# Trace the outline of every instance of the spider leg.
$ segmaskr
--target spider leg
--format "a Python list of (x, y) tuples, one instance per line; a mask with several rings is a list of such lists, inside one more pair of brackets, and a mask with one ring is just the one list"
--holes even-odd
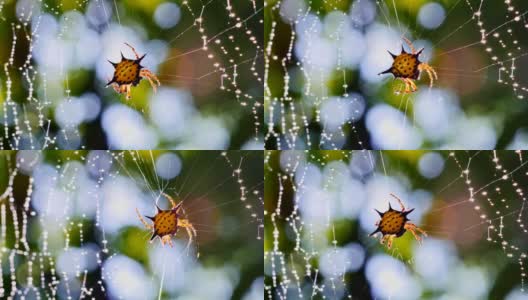
[(427, 70), (431, 72), (434, 76), (435, 80), (438, 80), (438, 76), (435, 70), (431, 67), (430, 66)]
[(396, 236), (394, 235), (390, 235), (388, 238), (387, 246), (389, 250), (390, 249), (391, 249), (394, 237)]
[(407, 78), (400, 78), (403, 82), (404, 83), (404, 87), (403, 87), (398, 91), (395, 92), (396, 96), (397, 95), (404, 93), (409, 93), (407, 92), (408, 88), (408, 83), (406, 79)]
[(414, 92), (418, 91), (417, 90), (417, 87), (415, 82), (413, 81), (415, 80), (409, 79), (408, 80), (411, 86), (411, 93)]
[(182, 227), (186, 229), (189, 238), (186, 248), (187, 250), (190, 246), (192, 242), (197, 235), (196, 231), (192, 224), (190, 223), (188, 219), (178, 219), (178, 227)]
[(178, 219), (178, 227), (182, 227), (190, 229), (192, 231), (192, 235), (195, 236), (197, 236), (197, 233), (195, 229), (191, 223), (190, 223), (188, 219), (180, 219), (182, 218)]
[[(117, 93), (121, 93), (120, 88), (118, 84), (114, 82), (115, 83), (107, 84), (107, 86), (110, 85)], [(112, 78), (110, 78), (106, 77), (108, 78), (108, 82), (110, 82)]]
[(193, 234), (190, 228), (188, 227), (185, 228), (189, 237), (188, 244), (187, 242), (186, 249), (190, 249), (189, 248), (192, 243), (193, 239)]
[(137, 60), (138, 58), (139, 60), (139, 56), (138, 54), (134, 48), (135, 47), (133, 47), (129, 44), (125, 42), (124, 44), (131, 48)]
[(158, 79), (153, 73), (146, 69), (142, 69), (140, 72), (140, 76), (148, 79), (155, 93), (157, 90), (157, 88), (155, 84), (152, 79), (154, 79), (157, 83), (158, 86), (160, 86), (160, 83)]
[(438, 77), (436, 72), (432, 67), (427, 64), (423, 63), (421, 63), (418, 67), (419, 70), (421, 71), (425, 71), (427, 72), (430, 79), (430, 85), (428, 86), (432, 87), (433, 85), (434, 80), (438, 80)]
[(172, 208), (175, 208), (176, 206), (174, 199), (169, 195), (165, 193), (162, 193), (162, 195), (163, 195), (171, 202), (172, 206)]
[(416, 50), (413, 45), (411, 41), (405, 37), (403, 35), (402, 38), (404, 40), (411, 50), (411, 54), (416, 54)]
[(428, 236), (426, 232), (417, 226), (413, 223), (412, 222), (408, 222), (405, 224), (409, 226), (413, 228), (412, 229), (416, 230), (423, 234), (424, 236)]
[(383, 245), (385, 241), (388, 236), (389, 235), (383, 235), (380, 240), (380, 244), (382, 244)]
[(426, 71), (428, 74), (430, 79), (430, 83), (429, 87), (432, 88), (433, 84), (433, 75), (431, 71), (432, 70), (426, 69)]
[(161, 193), (171, 202), (172, 208), (173, 209), (175, 209), (178, 214), (179, 212), (182, 208), (183, 201), (177, 204), (176, 203), (172, 197), (165, 193)]
[(402, 211), (405, 211), (405, 207), (401, 199), (394, 194), (392, 193), (390, 193), (390, 197), (391, 196), (396, 199), (399, 203), (401, 207)]
[(145, 70), (148, 71), (149, 76), (155, 79), (159, 87), (161, 85), (159, 80), (156, 75), (149, 71), (149, 70)]
[(111, 83), (112, 88), (118, 93), (122, 93), (121, 92), (119, 85), (117, 83), (113, 83), (112, 85)]
[(158, 86), (160, 86), (160, 83), (156, 75), (153, 74), (150, 70), (146, 69), (142, 69), (140, 72), (140, 76), (144, 77), (148, 77), (152, 79), (156, 80)]
[(410, 231), (418, 242), (421, 244), (422, 242), (422, 238), (418, 236), (414, 230), (410, 228), (407, 230)]
[(136, 207), (136, 212), (140, 220), (146, 228), (150, 230), (153, 229), (153, 226), (147, 223), (144, 218), (143, 218), (139, 212), (139, 211)]
[(126, 85), (120, 85), (119, 88), (119, 93), (121, 94), (126, 93)]
[(411, 82), (410, 84), (409, 79), (405, 78), (405, 92), (403, 93), (408, 94), (412, 93), (411, 92)]
[(422, 238), (416, 234), (415, 230), (417, 230), (426, 236), (428, 235), (422, 229), (418, 228), (415, 224), (408, 222), (404, 225), (404, 227), (405, 229), (411, 232), (417, 241), (421, 244), (422, 242)]
[(405, 93), (412, 93), (416, 91), (417, 89), (415, 82), (411, 79), (409, 78), (405, 78), (406, 86)]
[(427, 64), (423, 63), (421, 64), (425, 66), (426, 71), (430, 71), (434, 76), (434, 79), (437, 80), (438, 80), (438, 76), (435, 70), (434, 69), (434, 68)]
[(129, 84), (125, 86), (126, 94), (126, 98), (127, 100), (131, 99), (131, 85)]

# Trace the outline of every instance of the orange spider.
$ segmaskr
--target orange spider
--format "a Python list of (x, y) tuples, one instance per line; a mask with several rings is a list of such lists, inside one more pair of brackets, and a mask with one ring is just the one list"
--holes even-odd
[(155, 93), (157, 88), (152, 79), (154, 79), (160, 87), (160, 83), (158, 79), (152, 72), (140, 65), (141, 60), (145, 57), (146, 54), (140, 57), (133, 47), (127, 43), (124, 44), (131, 48), (136, 58), (135, 60), (125, 58), (121, 52), (121, 60), (118, 64), (107, 60), (113, 65), (115, 69), (113, 77), (107, 84), (106, 86), (111, 85), (118, 94), (126, 93), (126, 100), (130, 99), (131, 89), (132, 86), (137, 86), (142, 78), (147, 78), (149, 81)]
[(188, 219), (181, 218), (181, 215), (178, 214), (182, 206), (183, 201), (176, 205), (175, 201), (167, 194), (163, 193), (163, 195), (172, 203), (172, 208), (168, 210), (162, 210), (156, 204), (157, 213), (154, 217), (144, 216), (153, 221), (152, 225), (147, 223), (140, 214), (138, 209), (136, 207), (136, 212), (140, 220), (147, 229), (153, 230), (153, 234), (150, 239), (151, 243), (155, 237), (160, 237), (162, 245), (168, 244), (173, 247), (171, 236), (174, 236), (177, 232), (179, 227), (185, 228), (189, 237), (189, 240), (186, 247), (187, 249), (192, 242), (194, 237), (196, 237), (196, 231)]
[[(403, 37), (402, 38), (408, 45), (411, 50), (411, 53), (407, 53), (402, 46), (401, 54), (396, 55), (388, 51), (394, 60), (392, 66), (388, 69), (378, 74), (378, 75), (390, 73), (394, 75), (395, 78), (400, 78), (405, 84), (405, 88), (404, 93), (411, 93), (417, 91), (417, 87), (414, 81), (419, 78), (421, 72), (425, 70), (428, 74), (430, 79), (430, 87), (432, 87), (435, 79), (439, 80), (436, 72), (431, 66), (426, 63), (420, 62), (418, 57), (425, 48), (416, 51), (412, 43), (407, 38)], [(397, 92), (397, 94), (401, 93), (401, 90)]]
[(394, 210), (391, 206), (389, 201), (389, 210), (383, 213), (377, 210), (374, 210), (380, 215), (381, 219), (376, 223), (377, 229), (368, 236), (371, 236), (379, 232), (383, 233), (380, 242), (382, 245), (387, 239), (387, 245), (390, 250), (394, 237), (400, 237), (408, 230), (412, 233), (416, 240), (421, 243), (422, 238), (418, 236), (415, 231), (416, 230), (423, 234), (425, 236), (427, 236), (426, 232), (421, 229), (407, 219), (407, 215), (411, 213), (415, 209), (406, 210), (402, 202), (398, 197), (391, 193), (390, 195), (396, 199), (397, 199), (401, 207), (401, 211)]

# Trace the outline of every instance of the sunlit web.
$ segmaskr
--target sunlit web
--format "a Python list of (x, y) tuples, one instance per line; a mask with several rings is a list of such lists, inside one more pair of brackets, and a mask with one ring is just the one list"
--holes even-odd
[[(119, 1), (74, 1), (72, 8), (61, 1), (54, 4), (40, 0), (10, 2), (0, 1), (0, 14), (7, 16), (0, 19), (0, 25), (9, 31), (11, 38), (5, 46), (6, 59), (3, 63), (0, 90), (2, 101), (0, 149), (84, 149), (86, 144), (85, 135), (90, 126), (104, 110), (107, 104), (99, 95), (105, 95), (134, 109), (121, 108), (120, 113), (146, 120), (131, 132), (145, 132), (148, 126), (157, 127), (161, 131), (167, 131), (167, 127), (175, 128), (174, 124), (164, 124), (153, 114), (153, 105), (139, 100), (147, 95), (137, 95), (135, 101), (126, 101), (103, 87), (111, 74), (107, 60), (112, 55), (119, 56), (119, 49), (127, 53), (123, 42), (133, 43), (138, 51), (144, 52), (144, 43), (151, 49), (144, 62), (160, 77), (163, 87), (175, 87), (192, 93), (191, 102), (181, 101), (173, 119), (187, 118), (184, 124), (192, 124), (199, 132), (201, 123), (233, 130), (220, 116), (215, 118), (195, 110), (206, 104), (222, 105), (225, 111), (253, 124), (253, 133), (247, 137), (257, 144), (262, 142), (261, 122), (262, 116), (262, 48), (261, 29), (263, 22), (262, 2), (254, 0), (236, 1), (184, 1), (171, 10), (179, 21), (170, 39), (162, 43), (154, 37), (147, 37), (131, 29), (134, 25)], [(79, 82), (90, 81), (83, 69), (94, 69), (98, 79), (96, 89), (98, 93), (81, 93)], [(170, 134), (162, 134), (159, 143), (172, 142)], [(122, 147), (109, 141), (111, 148), (128, 149), (134, 146)], [(106, 49), (111, 39), (114, 49)], [(108, 132), (103, 118), (102, 128)], [(178, 135), (188, 139), (183, 131)], [(176, 95), (187, 100), (187, 95)], [(225, 144), (214, 148), (227, 148)]]
[[(265, 138), (268, 149), (370, 149), (413, 149), (433, 144), (432, 148), (467, 149), (483, 149), (494, 148), (501, 129), (494, 126), (487, 111), (477, 116), (467, 113), (459, 103), (458, 95), (476, 95), (489, 89), (499, 89), (504, 97), (501, 103), (486, 101), (486, 107), (492, 107), (496, 118), (501, 105), (510, 107), (522, 105), (517, 100), (526, 98), (526, 83), (522, 74), (526, 59), (528, 41), (524, 38), (527, 28), (528, 5), (522, 0), (502, 1), (470, 0), (453, 1), (447, 4), (422, 3), (418, 11), (413, 4), (393, 0), (323, 1), (282, 0), (268, 2), (266, 19), (265, 74), (265, 122), (267, 130)], [(414, 41), (417, 48), (426, 47), (421, 59), (429, 63), (438, 71), (440, 79), (430, 91), (424, 79), (418, 81), (419, 93), (395, 96), (394, 91), (400, 90), (404, 83), (376, 75), (391, 65), (386, 49), (399, 54), (404, 36)], [(464, 135), (451, 135), (457, 128), (463, 132), (481, 128), (478, 136), (482, 139), (471, 139)], [(433, 111), (441, 113), (437, 122), (431, 115)], [(381, 95), (375, 94), (383, 85), (388, 86)]]
[[(280, 152), (267, 152), (266, 159), (266, 199), (265, 222), (265, 286), (267, 299), (292, 299), (318, 297), (337, 299), (375, 298), (418, 299), (426, 291), (466, 297), (487, 298), (494, 282), (511, 287), (511, 295), (526, 292), (527, 234), (526, 216), (527, 200), (522, 183), (528, 174), (525, 152), (479, 152), (400, 152), (284, 151)], [(407, 208), (415, 208), (409, 219), (429, 233), (420, 246), (409, 233), (396, 239), (392, 249), (379, 245), (379, 240), (368, 237), (379, 217), (374, 210), (386, 211), (391, 193), (397, 194), (404, 202)], [(486, 271), (486, 265), (501, 261), (501, 268), (495, 272)], [(479, 261), (482, 266), (474, 265), (465, 259)], [(464, 252), (465, 260), (461, 260), (457, 251)], [(507, 298), (505, 294), (493, 295), (502, 298)], [(392, 202), (392, 207), (397, 207), (397, 202)]]
[[(259, 160), (259, 156), (231, 154), (219, 152), (203, 152), (199, 160), (211, 162), (206, 166), (216, 171), (212, 172), (195, 167), (196, 161), (185, 159), (185, 152), (158, 152), (148, 151), (136, 152), (86, 151), (29, 151), (9, 152), (5, 151), (0, 158), (2, 181), (0, 185), (0, 237), (3, 249), (0, 259), (3, 271), (0, 282), (0, 297), (72, 298), (131, 297), (153, 297), (163, 292), (183, 294), (193, 292), (183, 288), (181, 272), (186, 271), (188, 281), (197, 276), (207, 276), (223, 270), (209, 271), (200, 261), (208, 258), (207, 254), (200, 255), (203, 243), (212, 238), (218, 238), (219, 233), (240, 234), (261, 248), (262, 216), (262, 180), (247, 176), (246, 162)], [(188, 248), (185, 234), (179, 232), (174, 239), (175, 248), (163, 247), (157, 243), (149, 244), (150, 232), (146, 232), (135, 214), (135, 207), (146, 213), (153, 211), (156, 203), (165, 208), (168, 204), (159, 197), (162, 191), (184, 202), (185, 214), (194, 224), (198, 233), (198, 239)], [(134, 253), (121, 253), (123, 241), (139, 243), (150, 249), (148, 266), (157, 277), (148, 276), (140, 263), (132, 259)], [(214, 213), (222, 208), (240, 212), (238, 221), (244, 228), (218, 228), (222, 221)], [(167, 266), (166, 259), (171, 260), (174, 264)], [(230, 199), (216, 197), (217, 193), (222, 195)], [(215, 178), (213, 174), (224, 175)]]

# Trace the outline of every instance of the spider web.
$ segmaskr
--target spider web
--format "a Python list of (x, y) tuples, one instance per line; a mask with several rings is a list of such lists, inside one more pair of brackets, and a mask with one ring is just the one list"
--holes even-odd
[[(502, 1), (472, 0), (450, 1), (446, 3), (381, 0), (329, 1), (280, 0), (267, 2), (265, 41), (265, 119), (267, 130), (265, 138), (267, 149), (402, 149), (429, 148), (469, 149), (520, 148), (525, 143), (524, 124), (518, 117), (519, 111), (524, 111), (527, 83), (523, 74), (527, 51), (526, 37), (528, 5), (522, 0)], [(410, 94), (396, 94), (404, 88), (402, 82), (376, 75), (390, 66), (391, 59), (386, 50), (399, 54), (402, 44), (411, 52), (401, 37), (408, 37), (415, 45), (416, 49), (425, 48), (420, 60), (430, 63), (439, 75), (439, 80), (429, 90), (427, 74), (422, 74), (417, 93)], [(430, 24), (437, 15), (424, 13), (432, 10), (444, 16), (437, 24)], [(479, 129), (472, 139), (465, 133)]]
[[(262, 294), (261, 275), (237, 268), (231, 257), (221, 258), (216, 243), (245, 243), (245, 247), (258, 251), (262, 248), (260, 237), (262, 218), (257, 212), (262, 205), (261, 177), (247, 174), (246, 166), (261, 165), (262, 158), (252, 152), (230, 154), (218, 152), (201, 153), (141, 151), (137, 152), (85, 151), (4, 151), (0, 160), (2, 175), (0, 202), (0, 238), (2, 242), (0, 292), (1, 298), (117, 298), (138, 299), (180, 296), (207, 297), (207, 292), (189, 290), (187, 281), (197, 277), (211, 284), (211, 291), (227, 299), (231, 294), (250, 299), (256, 293)], [(136, 218), (135, 205), (143, 214), (150, 214), (156, 200), (163, 209), (170, 204), (159, 196), (161, 190), (183, 202), (186, 216), (197, 228), (197, 239), (186, 249), (187, 236), (180, 231), (173, 240), (175, 248), (161, 247), (158, 240), (149, 245), (150, 234)], [(248, 277), (240, 280), (217, 280), (227, 272), (236, 278), (238, 271)], [(202, 261), (216, 258), (222, 259), (222, 266), (204, 265)], [(215, 167), (216, 172), (205, 173), (204, 168)]]
[[(450, 152), (386, 151), (382, 152), (362, 151), (266, 151), (265, 162), (265, 294), (267, 299), (327, 298), (334, 299), (421, 299), (431, 296), (470, 299), (522, 299), (526, 296), (527, 230), (526, 208), (527, 202), (523, 182), (528, 173), (525, 152), (516, 151)], [(379, 245), (379, 238), (368, 237), (379, 217), (374, 210), (387, 211), (389, 201), (395, 209), (400, 207), (389, 193), (399, 195), (407, 209), (415, 208), (408, 218), (429, 234), (420, 246), (409, 232), (394, 240), (392, 249)]]
[[(251, 111), (251, 118), (247, 117), (243, 119), (248, 123), (253, 122), (254, 142), (262, 143), (262, 99), (263, 71), (262, 64), (263, 48), (262, 43), (263, 5), (262, 1), (256, 0), (235, 1), (229, 0), (221, 1), (209, 0), (207, 1), (184, 1), (183, 4), (190, 17), (183, 31), (170, 40), (170, 44), (176, 45), (181, 41), (191, 40), (195, 48), (181, 50), (182, 53), (177, 53), (165, 59), (164, 64), (176, 64), (177, 73), (164, 72), (159, 75), (168, 82), (174, 82), (190, 89), (198, 97), (205, 91), (209, 90), (209, 101), (217, 104), (219, 95), (225, 98), (224, 102), (231, 103), (234, 99), (246, 112)], [(223, 23), (218, 21), (218, 14), (224, 15), (227, 21)], [(202, 70), (201, 64), (208, 66), (207, 70)]]
[[(151, 5), (143, 6), (139, 3), (100, 0), (66, 1), (21, 0), (13, 2), (0, 1), (0, 25), (4, 31), (6, 47), (2, 55), (2, 68), (0, 91), (2, 95), (2, 130), (1, 149), (41, 149), (116, 148), (121, 149), (170, 147), (195, 148), (261, 147), (262, 91), (262, 47), (261, 42), (262, 2), (257, 0), (233, 1), (229, 0), (179, 1), (172, 3), (173, 18), (178, 23), (171, 28), (156, 28), (147, 34), (139, 22), (154, 18), (155, 13)], [(118, 60), (120, 50), (128, 57), (133, 56), (123, 42), (131, 43), (139, 53), (148, 53), (143, 63), (160, 78), (161, 86), (156, 97), (149, 88), (134, 87), (131, 102), (111, 89), (103, 89), (112, 73), (111, 65), (105, 60)], [(124, 136), (111, 119), (128, 117), (132, 123), (121, 125), (128, 128), (135, 127), (146, 136), (131, 144), (122, 145), (111, 141), (111, 136)], [(197, 139), (206, 126), (217, 128), (216, 136), (225, 137), (213, 146), (205, 145), (209, 138)], [(170, 103), (171, 120), (164, 112)], [(241, 122), (255, 125), (238, 127)], [(107, 135), (106, 143), (100, 136)]]
[[(226, 238), (227, 242), (231, 242), (233, 248), (243, 248), (235, 243), (249, 243), (253, 252), (262, 250), (261, 234), (263, 227), (262, 210), (263, 202), (262, 178), (257, 171), (249, 175), (248, 168), (254, 169), (262, 160), (262, 155), (257, 152), (214, 152), (210, 153), (194, 152), (194, 157), (188, 159), (188, 174), (183, 173), (170, 183), (157, 173), (157, 168), (161, 166), (158, 159), (148, 150), (148, 155), (141, 155), (142, 152), (129, 151), (117, 153), (113, 158), (123, 166), (128, 161), (133, 161), (132, 167), (124, 168), (129, 177), (137, 179), (137, 184), (142, 186), (150, 195), (151, 202), (146, 208), (145, 215), (152, 215), (156, 213), (155, 205), (166, 207), (161, 192), (171, 195), (177, 201), (182, 201), (186, 216), (197, 230), (198, 237), (191, 249), (183, 246), (188, 238), (185, 233), (178, 233), (182, 241), (176, 252), (158, 245), (153, 245), (156, 251), (163, 251), (165, 257), (153, 268), (153, 272), (159, 280), (159, 289), (158, 298), (162, 297), (164, 289), (175, 292), (174, 282), (180, 282), (180, 287), (191, 297), (211, 297), (220, 291), (198, 292), (190, 288), (188, 282), (182, 286), (181, 279), (182, 273), (191, 272), (194, 276), (209, 275), (197, 263), (202, 259), (206, 259), (218, 251), (214, 245), (215, 239)], [(210, 274), (214, 276), (209, 284), (213, 286), (222, 282), (215, 282), (215, 277), (232, 271), (229, 265), (222, 264), (223, 268), (219, 267)], [(257, 283), (257, 294), (262, 296), (262, 286), (258, 285), (261, 267), (256, 267), (256, 271), (249, 271), (254, 276), (253, 283)], [(171, 257), (176, 260), (174, 265), (168, 265), (164, 262)], [(181, 156), (191, 155), (192, 151), (182, 151)], [(149, 230), (148, 236), (141, 239), (146, 243), (151, 234)], [(222, 257), (221, 261), (229, 261), (231, 252), (228, 257)], [(240, 295), (240, 291), (233, 290), (234, 295)], [(240, 221), (240, 215), (248, 217)], [(225, 216), (219, 217), (220, 212), (224, 212)], [(259, 256), (254, 256), (260, 265)], [(191, 274), (189, 282), (194, 280)]]
[[(2, 137), (0, 143), (0, 149), (12, 149), (71, 148), (71, 143), (77, 144), (80, 134), (77, 128), (68, 124), (63, 124), (62, 128), (57, 129), (51, 118), (51, 108), (54, 101), (50, 99), (50, 95), (46, 92), (50, 85), (56, 85), (64, 79), (66, 84), (57, 98), (64, 97), (71, 102), (71, 92), (67, 75), (62, 65), (51, 72), (53, 76), (60, 77), (60, 80), (48, 80), (45, 70), (40, 71), (34, 61), (33, 50), (38, 39), (38, 33), (41, 28), (41, 15), (37, 15), (38, 10), (36, 5), (41, 5), (42, 1), (33, 3), (27, 2), (29, 6), (20, 8), (14, 14), (9, 15), (15, 10), (14, 6), (1, 1), (0, 5), (1, 21), (2, 27), (12, 34), (10, 44), (4, 49), (9, 49), (8, 58), (3, 62), (2, 83), (0, 87), (2, 95)], [(52, 7), (46, 5), (52, 15), (58, 16), (60, 9)], [(59, 39), (64, 38), (67, 25), (57, 32)]]

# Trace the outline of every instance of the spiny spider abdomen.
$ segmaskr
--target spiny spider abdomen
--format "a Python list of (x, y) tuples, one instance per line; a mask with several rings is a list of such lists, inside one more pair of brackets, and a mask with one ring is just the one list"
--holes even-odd
[(409, 220), (407, 217), (408, 214), (414, 210), (411, 210), (404, 212), (393, 210), (389, 203), (389, 210), (384, 213), (382, 213), (376, 210), (381, 217), (378, 227), (377, 231), (381, 232), (383, 235), (390, 234), (395, 234), (398, 238), (405, 233), (406, 229), (404, 228), (404, 224)]
[(114, 82), (120, 85), (127, 84), (131, 84), (135, 86), (139, 83), (140, 79), (140, 70), (143, 66), (140, 65), (141, 60), (146, 56), (144, 55), (136, 60), (132, 60), (126, 59), (122, 54), (122, 59), (119, 63), (115, 63), (111, 62), (111, 64), (115, 67), (114, 76), (112, 80), (108, 83), (110, 84)]
[(418, 79), (419, 74), (418, 65), (422, 62), (420, 62), (418, 57), (422, 50), (416, 54), (406, 53), (402, 47), (402, 53), (396, 56), (390, 52), (389, 53), (394, 59), (393, 63), (390, 69), (384, 72), (391, 73), (396, 77), (399, 78), (405, 78)]
[(426, 232), (421, 229), (411, 222), (407, 217), (414, 209), (406, 210), (402, 202), (398, 197), (391, 193), (390, 195), (396, 199), (397, 199), (401, 207), (401, 211), (394, 210), (391, 206), (389, 201), (389, 210), (383, 213), (377, 210), (374, 210), (380, 215), (381, 219), (376, 223), (377, 229), (370, 234), (369, 237), (379, 232), (383, 233), (380, 242), (382, 245), (387, 238), (387, 245), (390, 250), (394, 237), (400, 237), (408, 230), (412, 233), (416, 240), (421, 243), (421, 237), (418, 236), (415, 231), (416, 230), (423, 234), (425, 236), (427, 236)]
[(169, 210), (162, 210), (157, 206), (158, 213), (153, 217), (145, 216), (154, 222), (153, 226), (154, 228), (153, 234), (151, 240), (157, 236), (162, 237), (166, 235), (175, 235), (178, 230), (178, 215), (176, 211), (180, 208), (181, 202), (178, 206), (173, 208)]

